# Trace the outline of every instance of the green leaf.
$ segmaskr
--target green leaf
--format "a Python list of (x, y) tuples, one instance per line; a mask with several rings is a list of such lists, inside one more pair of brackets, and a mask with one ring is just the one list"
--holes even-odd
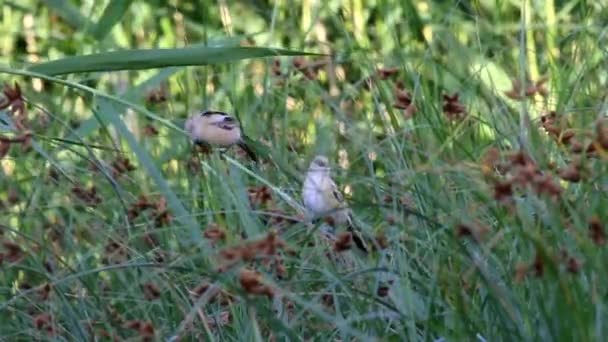
[(168, 205), (179, 223), (190, 230), (192, 242), (197, 243), (204, 242), (200, 235), (199, 226), (193, 217), (186, 209), (168, 183), (150, 155), (137, 141), (135, 137), (123, 122), (120, 114), (124, 106), (104, 98), (97, 98), (100, 110), (99, 115), (103, 120), (112, 124), (118, 132), (126, 141), (137, 158), (142, 167), (156, 184), (163, 195), (167, 200)]
[[(147, 89), (155, 87), (179, 70), (176, 68), (166, 68), (158, 71), (158, 73), (150, 77), (150, 78), (131, 88), (122, 96), (125, 100), (136, 103), (137, 101), (137, 96), (139, 96)], [(85, 137), (99, 127), (99, 123), (96, 117), (92, 116), (81, 123), (77, 129), (70, 131), (66, 138), (69, 140), (80, 140)]]
[(71, 27), (74, 29), (79, 29), (85, 27), (90, 27), (92, 24), (86, 17), (82, 15), (78, 7), (74, 6), (70, 1), (66, 0), (43, 0), (43, 3), (51, 9), (67, 23)]
[(92, 36), (98, 40), (102, 40), (111, 30), (122, 18), (127, 11), (129, 7), (133, 0), (114, 0), (109, 3), (105, 9), (101, 17), (96, 25), (92, 29)]
[(290, 50), (258, 47), (186, 47), (188, 48), (132, 50), (116, 51), (80, 56), (75, 56), (30, 66), (28, 70), (34, 72), (49, 75), (60, 75), (74, 73), (102, 71), (133, 70), (156, 68), (171, 66), (185, 66), (204, 65), (230, 62), (244, 59), (274, 56), (317, 55), (318, 54)]

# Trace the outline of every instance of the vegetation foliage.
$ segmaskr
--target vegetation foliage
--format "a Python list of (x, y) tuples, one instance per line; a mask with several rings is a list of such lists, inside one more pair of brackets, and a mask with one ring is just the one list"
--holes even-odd
[[(553, 0), (491, 1), (232, 1), (6, 0), (0, 4), (0, 74), (3, 81), (0, 114), (0, 339), (119, 340), (244, 340), (603, 340), (608, 333), (604, 321), (608, 279), (606, 245), (608, 129), (606, 117), (606, 5), (601, 1)], [(367, 257), (354, 251), (346, 234), (333, 244), (315, 233), (323, 223), (306, 221), (299, 192), (308, 163), (316, 154), (327, 154), (334, 165), (335, 177), (363, 232), (377, 246)], [(185, 117), (207, 108), (235, 114), (262, 159), (254, 164), (236, 147), (222, 153), (195, 148), (182, 130)]]

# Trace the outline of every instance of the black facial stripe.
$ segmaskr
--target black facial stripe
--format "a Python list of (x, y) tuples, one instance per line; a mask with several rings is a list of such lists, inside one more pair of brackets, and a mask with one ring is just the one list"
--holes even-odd
[(200, 113), (201, 116), (208, 116), (216, 114), (221, 115), (227, 115), (226, 113), (221, 111), (205, 110)]

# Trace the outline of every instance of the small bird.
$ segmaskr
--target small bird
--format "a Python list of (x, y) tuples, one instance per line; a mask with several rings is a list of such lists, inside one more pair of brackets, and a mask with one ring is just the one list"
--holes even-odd
[(252, 160), (257, 161), (257, 156), (251, 149), (244, 140), (245, 136), (242, 134), (239, 122), (233, 117), (224, 112), (209, 110), (205, 110), (188, 118), (185, 123), (185, 129), (190, 137), (196, 144), (222, 147), (227, 148), (235, 144), (242, 148)]
[(335, 225), (347, 225), (349, 231), (351, 232), (353, 240), (358, 248), (365, 252), (369, 251), (367, 245), (353, 224), (351, 211), (345, 202), (342, 194), (332, 179), (330, 174), (331, 170), (327, 157), (318, 154), (311, 162), (305, 178), (302, 191), (302, 195), (305, 207), (312, 216), (316, 218), (323, 217), (329, 217)]

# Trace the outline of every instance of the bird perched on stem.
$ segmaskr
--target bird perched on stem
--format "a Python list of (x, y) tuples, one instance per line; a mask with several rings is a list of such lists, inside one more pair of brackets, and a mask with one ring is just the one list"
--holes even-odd
[(224, 112), (209, 110), (205, 110), (188, 118), (185, 123), (185, 129), (190, 137), (196, 144), (222, 147), (227, 148), (233, 145), (237, 145), (245, 151), (252, 160), (257, 161), (257, 156), (245, 141), (246, 136), (242, 133), (239, 122), (233, 117)]
[(361, 236), (358, 230), (353, 226), (352, 214), (345, 201), (340, 191), (332, 179), (330, 174), (331, 170), (327, 157), (320, 155), (314, 158), (311, 162), (305, 178), (302, 191), (302, 195), (305, 207), (314, 218), (325, 217), (329, 218), (332, 223), (336, 225), (346, 225), (356, 246), (364, 252), (368, 251), (367, 245)]

